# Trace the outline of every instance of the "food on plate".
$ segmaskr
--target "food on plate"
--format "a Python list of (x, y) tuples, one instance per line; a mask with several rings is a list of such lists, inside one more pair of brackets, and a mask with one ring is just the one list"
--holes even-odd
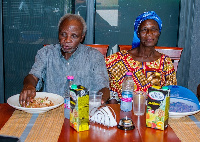
[(180, 102), (172, 102), (174, 103), (170, 103), (170, 112), (188, 112), (197, 111), (192, 107), (194, 106), (190, 105)]
[(25, 107), (29, 108), (39, 108), (52, 106), (55, 104), (50, 100), (48, 100), (48, 97), (42, 98), (38, 97), (40, 98), (35, 98), (34, 97), (33, 102), (28, 103), (30, 104)]

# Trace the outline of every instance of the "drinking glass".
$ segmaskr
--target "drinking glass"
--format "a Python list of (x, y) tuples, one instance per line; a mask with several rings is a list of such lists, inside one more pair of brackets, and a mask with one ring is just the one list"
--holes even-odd
[(144, 115), (145, 111), (145, 107), (146, 103), (147, 92), (139, 91), (135, 91), (133, 94), (133, 107), (134, 115), (141, 116), (139, 115)]
[(101, 106), (101, 102), (103, 93), (102, 92), (92, 91), (90, 92), (89, 93), (89, 114), (90, 116), (94, 115), (95, 112), (98, 108), (99, 107)]

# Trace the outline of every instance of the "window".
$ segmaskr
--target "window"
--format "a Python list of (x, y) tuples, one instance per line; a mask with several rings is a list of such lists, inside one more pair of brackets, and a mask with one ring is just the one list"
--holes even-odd
[[(88, 9), (96, 11), (94, 18), (95, 23), (94, 27), (88, 26), (88, 29), (94, 29), (94, 34), (90, 35), (94, 40), (94, 44), (109, 44), (110, 48), (108, 54), (111, 54), (117, 52), (117, 44), (132, 44), (134, 20), (137, 16), (145, 11), (154, 10), (160, 16), (163, 21), (163, 28), (158, 45), (163, 46), (176, 46), (177, 44), (178, 21), (179, 11), (179, 4), (180, 0), (170, 0), (166, 1), (156, 0), (149, 1), (143, 0), (95, 0), (95, 7), (88, 7), (88, 0), (11, 0), (3, 0), (3, 37), (4, 43), (3, 47), (4, 61), (4, 76), (5, 100), (12, 95), (20, 93), (23, 86), (23, 79), (29, 72), (34, 62), (34, 59), (37, 52), (45, 44), (53, 44), (58, 43), (57, 25), (60, 17), (69, 12), (79, 14), (87, 20), (87, 11)], [(2, 77), (3, 73), (1, 73)]]

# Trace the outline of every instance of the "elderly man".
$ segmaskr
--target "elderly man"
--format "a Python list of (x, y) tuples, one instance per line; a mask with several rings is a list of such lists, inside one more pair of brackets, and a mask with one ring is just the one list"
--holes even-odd
[(48, 45), (39, 50), (36, 56), (34, 65), (33, 65), (31, 70), (24, 80), (24, 85), (19, 98), (20, 103), (23, 107), (31, 101), (36, 95), (36, 90), (40, 88), (43, 84), (43, 91), (48, 92), (55, 93), (64, 96), (65, 89), (64, 91), (65, 84), (67, 80), (66, 76), (74, 76), (74, 83), (78, 85), (82, 85), (91, 91), (101, 91), (103, 94), (102, 99), (102, 103), (105, 103), (109, 98), (109, 80), (105, 62), (103, 55), (97, 50), (87, 46), (81, 44), (85, 36), (86, 30), (86, 24), (83, 18), (80, 16), (72, 14), (66, 14), (60, 19), (59, 24), (59, 44), (53, 45)]

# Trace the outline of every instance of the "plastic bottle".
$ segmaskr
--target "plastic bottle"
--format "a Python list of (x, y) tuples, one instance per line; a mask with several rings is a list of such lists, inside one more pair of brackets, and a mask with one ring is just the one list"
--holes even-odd
[(131, 72), (127, 72), (123, 82), (122, 85), (122, 93), (121, 104), (120, 106), (121, 110), (127, 112), (132, 110), (132, 102), (133, 96), (134, 86), (134, 82), (132, 78), (132, 74)]
[(74, 77), (72, 76), (67, 76), (67, 80), (65, 89), (64, 104), (64, 109), (65, 107), (64, 112), (65, 118), (69, 119), (70, 115), (70, 90), (71, 86), (74, 82)]

